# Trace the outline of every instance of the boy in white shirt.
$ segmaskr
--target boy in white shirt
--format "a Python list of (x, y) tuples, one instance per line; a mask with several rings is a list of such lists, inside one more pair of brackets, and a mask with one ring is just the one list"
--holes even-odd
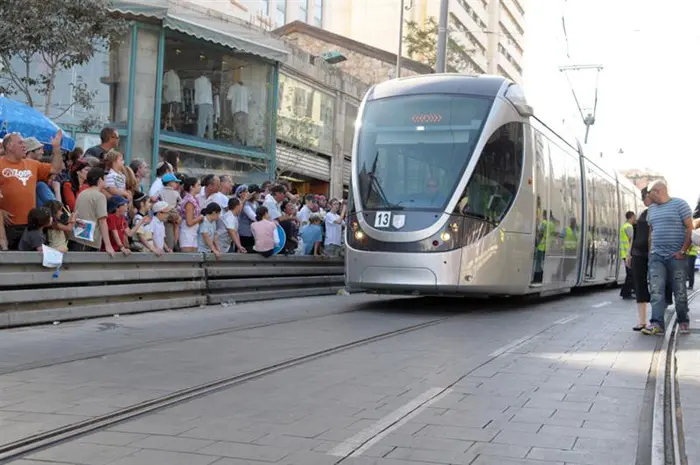
[(158, 201), (153, 207), (154, 216), (150, 225), (153, 236), (153, 243), (158, 251), (163, 251), (169, 253), (173, 250), (167, 246), (165, 239), (165, 223), (167, 220), (170, 213), (170, 207), (165, 201)]

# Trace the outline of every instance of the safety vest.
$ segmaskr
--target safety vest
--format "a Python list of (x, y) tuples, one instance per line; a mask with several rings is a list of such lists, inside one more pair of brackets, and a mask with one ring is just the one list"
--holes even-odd
[(576, 250), (578, 241), (575, 233), (571, 227), (565, 228), (564, 246), (565, 250)]
[(537, 249), (543, 252), (547, 250), (551, 245), (551, 241), (556, 234), (554, 222), (547, 220), (543, 220), (541, 224), (544, 230), (543, 236), (538, 245), (537, 244)]
[(698, 247), (694, 245), (692, 245), (688, 248), (687, 253), (687, 255), (690, 256), (697, 256), (698, 252)]
[(622, 259), (626, 259), (631, 242), (631, 238), (628, 234), (628, 228), (633, 228), (633, 226), (627, 222), (620, 228), (620, 240), (619, 238), (620, 255)]

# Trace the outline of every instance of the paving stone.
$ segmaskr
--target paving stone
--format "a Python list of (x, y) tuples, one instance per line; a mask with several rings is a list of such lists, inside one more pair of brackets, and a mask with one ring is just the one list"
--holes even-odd
[(171, 436), (153, 435), (129, 444), (132, 447), (143, 449), (150, 449), (163, 450), (177, 452), (195, 452), (205, 447), (214, 443), (216, 441), (210, 440), (205, 440)]
[(139, 449), (123, 446), (114, 446), (80, 443), (72, 443), (68, 442), (33, 454), (27, 458), (34, 460), (54, 462), (65, 462), (84, 465), (105, 465), (119, 459), (136, 453)]
[(637, 430), (621, 430), (613, 431), (605, 429), (596, 429), (591, 427), (587, 428), (582, 428), (562, 426), (545, 425), (540, 432), (546, 434), (568, 436), (572, 436), (580, 438), (614, 439), (616, 438), (622, 441), (637, 438)]
[(450, 464), (459, 465), (461, 464), (468, 465), (474, 460), (475, 456), (471, 454), (467, 454), (457, 451), (443, 451), (409, 448), (396, 448), (385, 457), (388, 459), (393, 459), (401, 461), (422, 462), (444, 464)]
[[(290, 454), (277, 463), (280, 465), (332, 465), (336, 464), (339, 459), (338, 457), (332, 456), (326, 454), (307, 451), (298, 451)], [(213, 465), (251, 465), (253, 462), (231, 459), (225, 458)], [(264, 462), (254, 462), (262, 464)]]
[(500, 444), (477, 442), (470, 448), (469, 448), (467, 452), (475, 455), (481, 455), (501, 457), (512, 458), (524, 458), (532, 447), (528, 446), (509, 444)]
[(559, 449), (572, 449), (576, 438), (572, 436), (557, 435), (537, 433), (527, 433), (508, 431), (502, 431), (490, 442), (499, 443), (521, 445), (536, 447), (543, 447)]
[(207, 455), (201, 455), (188, 453), (153, 450), (142, 450), (109, 464), (111, 465), (153, 465), (157, 464), (178, 465), (207, 465), (215, 463), (220, 458)]
[(198, 451), (200, 454), (213, 455), (222, 457), (226, 457), (271, 462), (276, 462), (288, 455), (287, 451), (269, 446), (263, 446), (252, 444), (247, 444), (227, 442), (222, 441), (213, 444)]
[(435, 437), (440, 438), (466, 440), (464, 441), (475, 441), (486, 442), (490, 441), (499, 433), (499, 429), (483, 428), (456, 427), (437, 425), (429, 425), (419, 431), (417, 435)]
[(482, 455), (474, 460), (470, 465), (566, 465), (561, 461), (548, 461), (546, 462), (537, 460), (523, 459), (514, 459)]
[(232, 424), (227, 427), (210, 425), (203, 427), (195, 427), (184, 432), (179, 435), (181, 437), (219, 441), (223, 441), (247, 443), (251, 443), (267, 435), (269, 432), (260, 431), (256, 432), (252, 431), (244, 431), (236, 429), (237, 424)]
[(548, 461), (545, 463), (551, 463), (550, 461), (566, 462), (568, 464), (595, 465), (634, 465), (636, 458), (636, 453), (631, 457), (617, 453), (613, 450), (602, 453), (595, 453), (582, 451), (564, 450), (558, 450), (551, 448), (547, 448), (533, 447), (526, 458), (530, 459)]
[(547, 400), (529, 400), (525, 406), (527, 408), (531, 408), (561, 410), (568, 410), (580, 412), (587, 412), (591, 409), (592, 403), (561, 401), (560, 402)]
[(93, 444), (111, 445), (118, 446), (125, 446), (149, 436), (145, 434), (128, 433), (105, 431), (101, 431), (78, 439), (75, 441), (78, 442)]

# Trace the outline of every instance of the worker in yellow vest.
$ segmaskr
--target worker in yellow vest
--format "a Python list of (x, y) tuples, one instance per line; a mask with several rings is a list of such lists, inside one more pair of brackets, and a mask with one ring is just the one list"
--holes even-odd
[(548, 250), (550, 250), (556, 237), (556, 228), (555, 224), (551, 219), (551, 211), (548, 213), (545, 209), (542, 213), (542, 219), (538, 227), (537, 236), (535, 263), (535, 267), (533, 279), (533, 283), (542, 283), (543, 281), (545, 257)]
[(691, 245), (688, 250), (686, 256), (687, 264), (688, 266), (687, 270), (688, 282), (688, 287), (691, 291), (694, 287), (695, 271), (695, 265), (697, 257), (698, 251), (698, 246)]
[(623, 299), (632, 299), (634, 290), (634, 282), (631, 264), (631, 250), (634, 234), (634, 226), (636, 223), (636, 216), (634, 212), (629, 211), (625, 214), (626, 218), (626, 221), (619, 231), (619, 242), (620, 258), (625, 262), (626, 274), (625, 281), (622, 287), (620, 295)]

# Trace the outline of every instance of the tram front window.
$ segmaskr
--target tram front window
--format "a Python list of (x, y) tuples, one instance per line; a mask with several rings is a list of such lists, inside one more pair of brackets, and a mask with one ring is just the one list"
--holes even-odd
[(369, 210), (388, 209), (444, 210), (472, 155), (492, 103), (492, 99), (474, 96), (434, 95), (415, 95), (389, 98), (368, 102), (365, 107), (360, 129), (357, 152), (359, 175), (358, 191), (360, 198), (355, 200), (360, 208)]

